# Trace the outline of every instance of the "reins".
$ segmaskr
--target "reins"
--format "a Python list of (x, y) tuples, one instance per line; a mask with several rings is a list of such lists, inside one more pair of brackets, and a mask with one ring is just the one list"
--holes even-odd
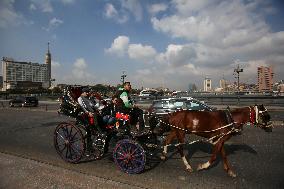
[[(184, 144), (192, 144), (198, 142), (208, 142), (212, 144), (216, 144), (220, 139), (232, 133), (235, 133), (240, 131), (241, 130), (234, 128), (236, 127), (232, 127), (229, 131), (225, 133), (221, 133), (213, 136), (210, 138), (206, 140), (196, 140), (191, 142), (185, 143), (171, 144), (165, 146), (176, 146)], [(194, 133), (192, 134), (201, 133), (206, 133), (215, 132), (222, 129), (230, 127), (234, 125), (234, 122), (228, 124), (218, 128), (210, 130), (202, 131), (190, 131), (186, 129), (182, 128), (179, 127), (165, 122), (159, 118), (155, 115), (151, 113), (148, 113), (148, 115), (153, 115), (159, 122), (164, 124), (168, 126), (176, 129), (181, 130), (187, 133)], [(216, 140), (214, 142), (214, 139), (218, 139)]]

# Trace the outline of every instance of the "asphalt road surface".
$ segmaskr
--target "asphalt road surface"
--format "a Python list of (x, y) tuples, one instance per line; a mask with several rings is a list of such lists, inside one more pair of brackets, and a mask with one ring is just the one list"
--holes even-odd
[[(211, 153), (211, 145), (206, 143), (200, 142), (185, 146), (186, 155), (195, 171), (191, 173), (186, 172), (182, 161), (179, 155), (175, 153), (175, 149), (170, 149), (169, 158), (165, 162), (161, 162), (157, 159), (149, 160), (146, 170), (143, 173), (134, 175), (125, 174), (118, 169), (111, 159), (111, 154), (107, 154), (102, 160), (94, 161), (87, 161), (76, 164), (65, 163), (56, 152), (53, 146), (53, 132), (58, 123), (71, 119), (64, 116), (58, 116), (55, 111), (46, 111), (41, 108), (0, 108), (0, 188), (284, 188), (284, 127), (280, 124), (275, 126), (272, 133), (267, 133), (256, 127), (246, 126), (242, 134), (233, 137), (225, 143), (225, 147), (228, 157), (229, 162), (237, 175), (237, 178), (232, 178), (227, 175), (223, 169), (222, 161), (217, 161), (217, 163), (207, 170), (197, 172), (196, 168), (198, 164), (209, 160)], [(194, 136), (190, 135), (186, 138), (191, 141), (197, 138)]]

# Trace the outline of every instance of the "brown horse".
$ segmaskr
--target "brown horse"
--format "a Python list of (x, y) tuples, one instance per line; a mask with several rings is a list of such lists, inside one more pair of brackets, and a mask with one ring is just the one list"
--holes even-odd
[[(233, 134), (240, 130), (244, 123), (248, 121), (249, 116), (248, 111), (239, 109), (231, 114), (227, 111), (215, 111), (211, 112), (201, 111), (181, 111), (170, 114), (168, 121), (171, 130), (164, 143), (164, 150), (161, 159), (166, 159), (167, 147), (173, 140), (177, 137), (179, 144), (184, 144), (185, 140), (185, 134), (190, 133), (207, 138), (209, 142), (213, 143), (213, 150), (212, 155), (209, 161), (205, 163), (198, 165), (197, 170), (201, 170), (209, 168), (217, 158), (217, 154), (220, 153), (223, 160), (224, 169), (230, 176), (235, 177), (236, 175), (229, 166), (224, 147), (224, 143), (231, 138)], [(266, 126), (270, 120), (269, 114), (268, 114), (266, 109), (261, 105), (254, 108), (255, 109), (256, 121)], [(182, 145), (177, 145), (178, 150), (186, 167), (186, 171), (192, 172), (192, 168), (184, 156), (183, 149)], [(240, 122), (234, 123), (235, 120)]]

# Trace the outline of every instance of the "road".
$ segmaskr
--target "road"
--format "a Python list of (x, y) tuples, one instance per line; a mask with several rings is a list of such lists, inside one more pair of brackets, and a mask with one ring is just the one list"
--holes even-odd
[[(26, 188), (51, 188), (66, 188), (74, 188), (74, 186), (84, 188), (193, 188), (284, 188), (284, 183), (283, 179), (284, 173), (284, 129), (283, 125), (276, 125), (272, 133), (267, 133), (260, 129), (247, 126), (241, 135), (234, 136), (225, 146), (229, 162), (237, 174), (237, 178), (231, 178), (223, 171), (222, 162), (218, 161), (214, 166), (207, 170), (199, 172), (187, 173), (180, 157), (176, 154), (174, 149), (170, 150), (169, 154), (170, 158), (165, 162), (161, 162), (157, 160), (151, 160), (143, 173), (135, 175), (128, 175), (118, 170), (110, 158), (111, 154), (107, 154), (102, 160), (96, 161), (87, 161), (76, 164), (70, 164), (63, 161), (57, 154), (53, 146), (53, 132), (57, 124), (63, 121), (70, 120), (70, 118), (63, 116), (58, 116), (56, 111), (47, 111), (41, 108), (0, 108), (0, 171), (0, 188), (16, 188), (17, 184)], [(211, 144), (200, 143), (185, 146), (187, 156), (190, 160), (192, 167), (196, 170), (197, 165), (207, 161), (211, 154)], [(48, 175), (38, 171), (27, 171), (28, 167), (20, 169), (26, 171), (28, 179), (16, 180), (10, 178), (12, 174), (18, 174), (17, 171), (12, 172), (8, 165), (16, 166), (19, 161), (25, 163), (32, 162), (36, 169), (42, 166), (43, 171), (49, 171)], [(39, 173), (50, 182), (45, 183), (46, 179), (39, 179)], [(31, 184), (33, 179), (37, 179), (37, 184)], [(95, 183), (96, 185), (83, 184), (87, 182)], [(197, 137), (189, 135), (191, 141)], [(3, 163), (9, 159), (11, 164)], [(7, 170), (7, 174), (3, 173)]]

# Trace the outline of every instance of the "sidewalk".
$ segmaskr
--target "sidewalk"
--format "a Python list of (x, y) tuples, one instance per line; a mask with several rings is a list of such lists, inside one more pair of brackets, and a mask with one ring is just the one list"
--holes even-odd
[(62, 168), (28, 159), (2, 153), (0, 153), (0, 188), (10, 189), (19, 188), (23, 189), (44, 188), (54, 188), (58, 189), (62, 188), (66, 189), (81, 188), (87, 188), (114, 189), (112, 188), (119, 189), (134, 189), (139, 187), (137, 187), (126, 184), (103, 178), (101, 178), (86, 174), (75, 171)]

